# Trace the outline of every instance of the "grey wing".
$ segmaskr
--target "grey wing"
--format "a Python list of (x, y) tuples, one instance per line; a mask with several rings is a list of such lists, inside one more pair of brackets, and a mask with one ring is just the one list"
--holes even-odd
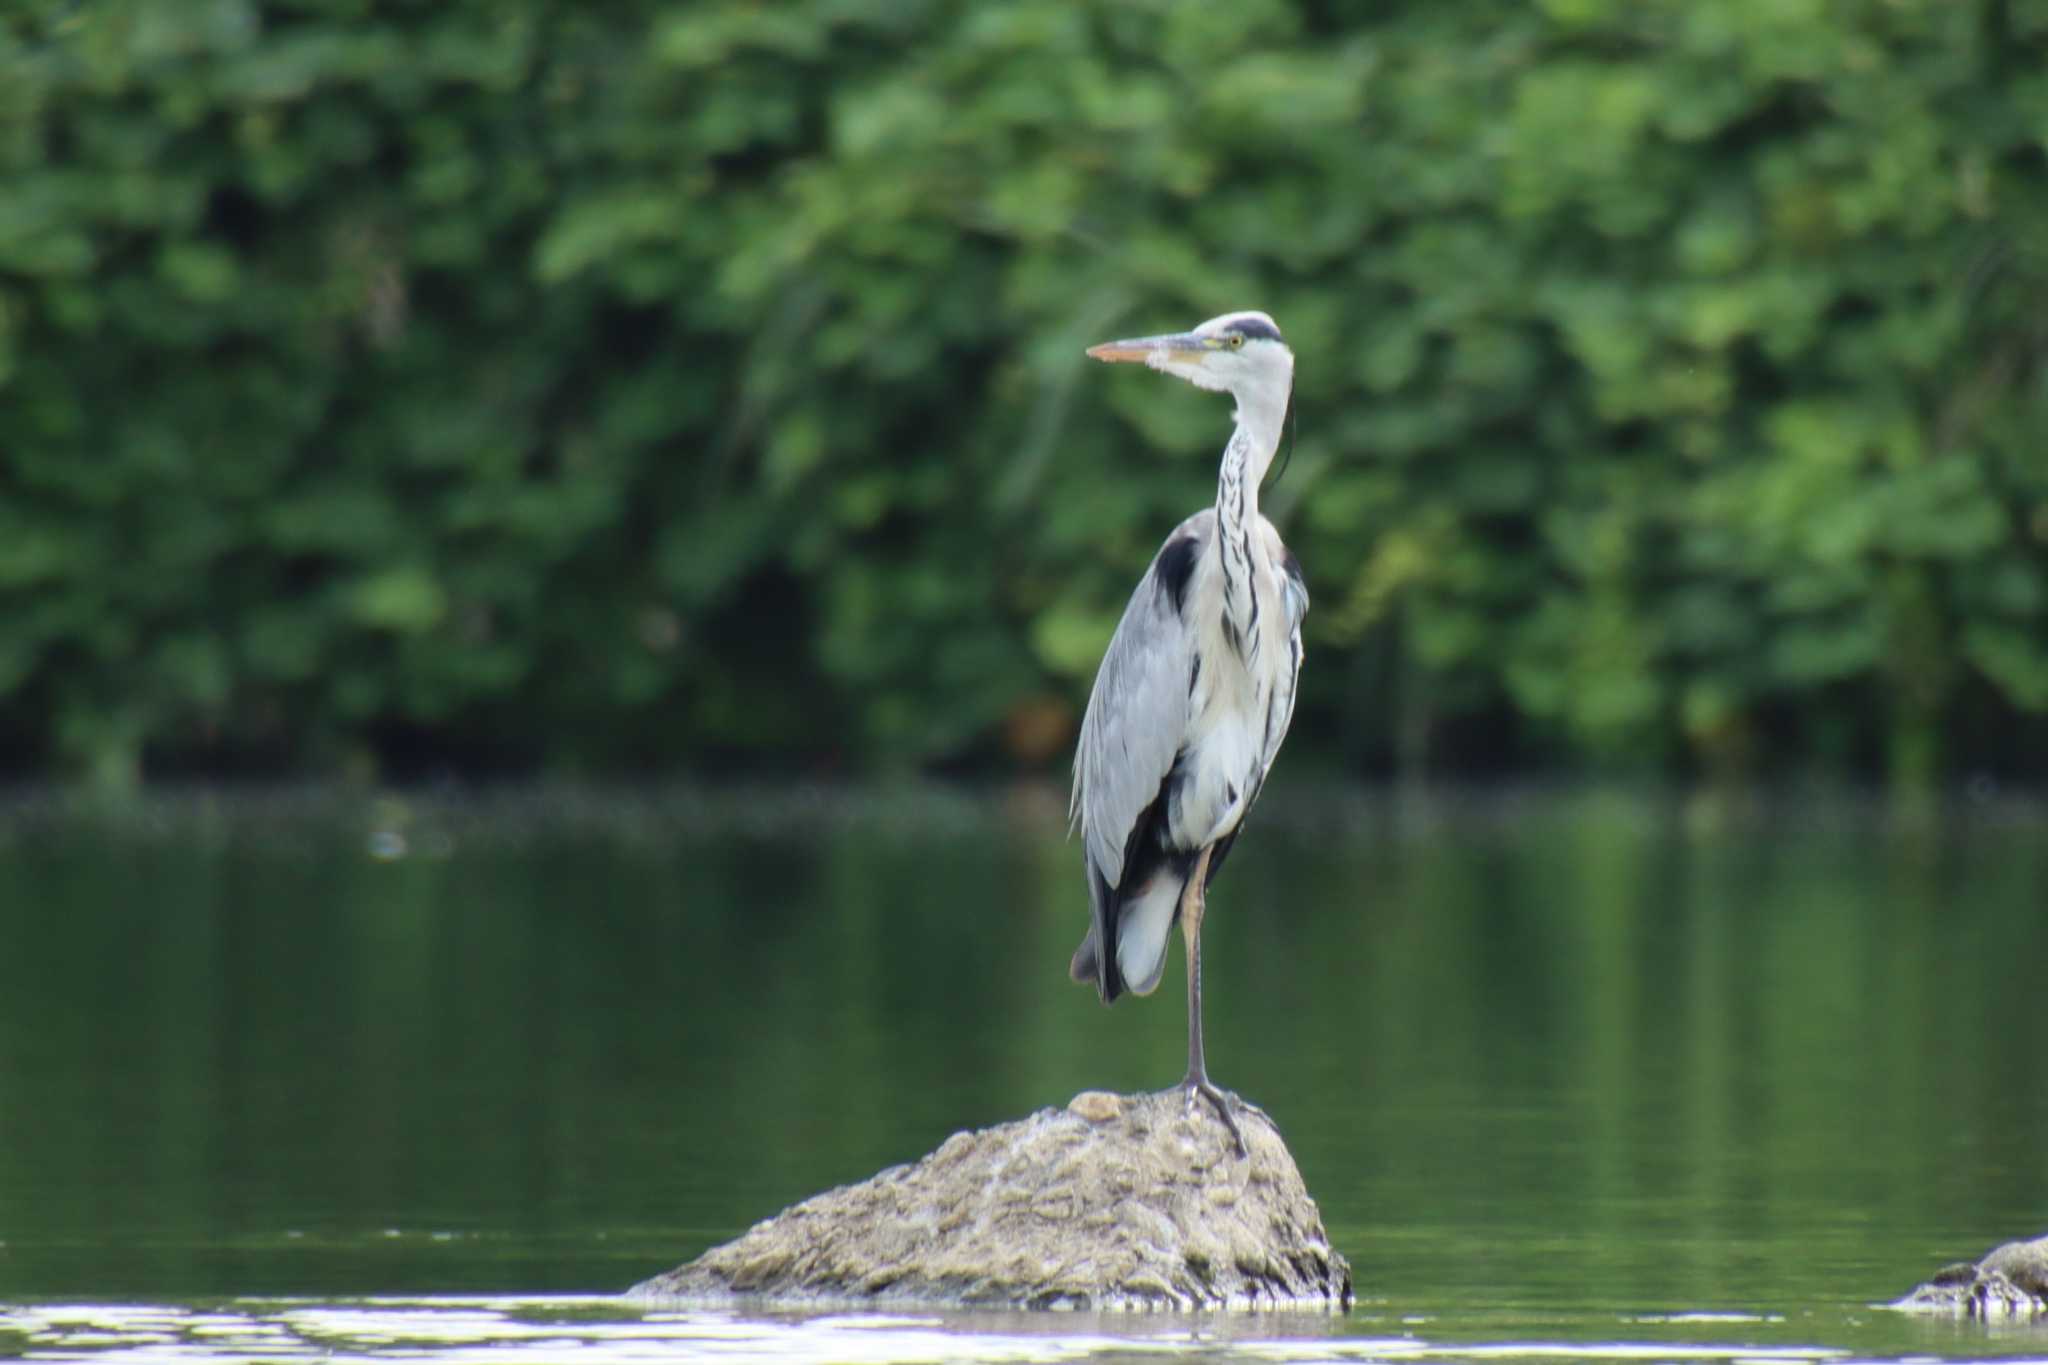
[(1299, 560), (1281, 544), (1282, 599), (1290, 627), (1288, 644), (1289, 654), (1283, 694), (1276, 698), (1273, 718), (1266, 735), (1260, 775), (1261, 787), (1278, 753), (1289, 727), (1296, 700), (1299, 670), (1303, 656), (1301, 627), (1311, 602)]
[(1128, 838), (1141, 816), (1157, 797), (1183, 743), (1188, 725), (1195, 633), (1181, 611), (1201, 551), (1210, 543), (1213, 509), (1189, 518), (1169, 536), (1131, 597), (1099, 669), (1084, 719), (1077, 751), (1070, 815), (1083, 832), (1089, 863), (1111, 888), (1120, 887)]

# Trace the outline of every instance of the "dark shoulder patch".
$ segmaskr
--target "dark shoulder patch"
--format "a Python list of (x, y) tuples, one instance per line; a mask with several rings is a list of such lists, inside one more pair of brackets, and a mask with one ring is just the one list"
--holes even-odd
[(1168, 540), (1156, 558), (1152, 570), (1160, 591), (1170, 599), (1176, 615), (1183, 612), (1186, 591), (1198, 558), (1200, 539), (1191, 535), (1176, 535)]
[(1305, 577), (1301, 564), (1292, 550), (1283, 548), (1282, 571), (1287, 578), (1302, 586), (1305, 592)]
[(1233, 321), (1225, 330), (1243, 335), (1248, 338), (1260, 338), (1278, 341), (1284, 340), (1276, 327), (1264, 318), (1248, 317)]

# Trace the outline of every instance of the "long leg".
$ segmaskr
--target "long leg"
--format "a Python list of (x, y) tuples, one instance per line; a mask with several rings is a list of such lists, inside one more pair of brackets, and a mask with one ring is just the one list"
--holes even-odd
[(1230, 1132), (1240, 1156), (1248, 1155), (1248, 1150), (1231, 1110), (1228, 1098), (1210, 1082), (1206, 1072), (1203, 1038), (1200, 983), (1200, 931), (1204, 912), (1207, 875), (1214, 845), (1202, 849), (1183, 894), (1180, 915), (1186, 951), (1189, 1019), (1188, 1070), (1182, 1084), (1188, 1093), (1188, 1102), (1191, 1107), (1199, 1094), (1212, 1104)]

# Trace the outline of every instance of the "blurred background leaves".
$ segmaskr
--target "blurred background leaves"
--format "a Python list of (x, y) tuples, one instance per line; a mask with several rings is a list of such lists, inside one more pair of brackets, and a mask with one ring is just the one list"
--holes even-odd
[(1210, 498), (1228, 407), (1147, 376), (1085, 369), (1084, 345), (1253, 306), (1273, 312), (1301, 356), (1292, 459), (1265, 502), (1305, 564), (1316, 600), (1292, 763), (1362, 774), (1617, 769), (1734, 779), (1815, 771), (1925, 786), (1958, 774), (2034, 775), (2048, 748), (2048, 8), (2021, 0), (1455, 0), (1451, 3), (845, 0), (658, 3), (30, 0), (0, 19), (0, 767), (19, 774), (313, 773), (988, 770), (1058, 767), (1121, 602), (1167, 529)]

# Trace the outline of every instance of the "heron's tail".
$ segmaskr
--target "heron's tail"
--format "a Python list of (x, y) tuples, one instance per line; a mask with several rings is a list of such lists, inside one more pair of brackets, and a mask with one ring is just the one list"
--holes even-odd
[(1106, 936), (1114, 945), (1116, 931), (1118, 894), (1095, 867), (1091, 858), (1089, 865), (1089, 882), (1091, 910), (1090, 926), (1071, 961), (1070, 973), (1077, 982), (1096, 985), (1100, 999), (1105, 1005), (1112, 1004), (1124, 990), (1124, 982), (1118, 971), (1114, 952), (1105, 956), (1102, 945)]
[[(1102, 1001), (1109, 1005), (1127, 990), (1142, 996), (1154, 992), (1163, 974), (1170, 932), (1178, 913), (1179, 903), (1190, 869), (1173, 859), (1155, 863), (1129, 894), (1111, 886), (1091, 868), (1091, 925), (1070, 962), (1070, 974), (1076, 982), (1096, 985)], [(1111, 946), (1107, 958), (1102, 947), (1106, 937)]]
[(1073, 955), (1070, 964), (1070, 976), (1076, 983), (1100, 985), (1100, 973), (1101, 967), (1099, 941), (1095, 929), (1091, 926)]
[(1187, 872), (1177, 875), (1171, 865), (1159, 869), (1132, 895), (1123, 899), (1117, 915), (1116, 970), (1129, 990), (1140, 996), (1150, 995), (1160, 984), (1168, 952), (1170, 933), (1176, 918)]

